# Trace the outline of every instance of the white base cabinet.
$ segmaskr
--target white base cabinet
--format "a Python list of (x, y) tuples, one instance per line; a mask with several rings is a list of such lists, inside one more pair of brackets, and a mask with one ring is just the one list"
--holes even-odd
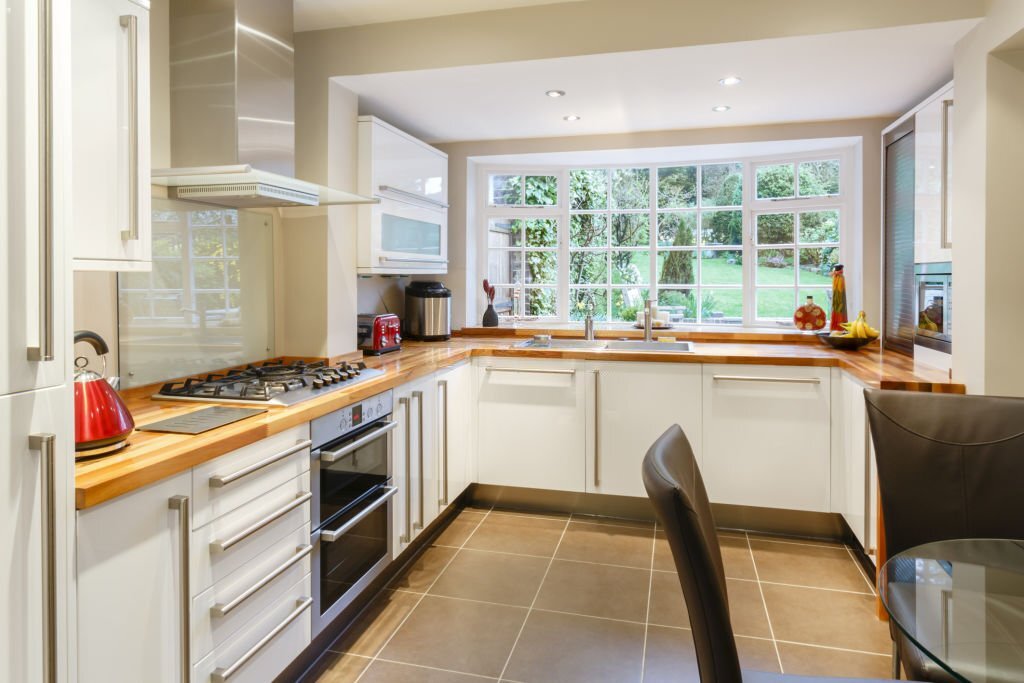
[(830, 368), (744, 365), (703, 365), (703, 452), (702, 473), (712, 502), (748, 506), (820, 512), (830, 512)]
[(473, 366), (471, 362), (465, 362), (437, 373), (438, 401), (438, 459), (440, 491), (439, 509), (443, 509), (465, 491), (473, 480), (475, 473), (471, 472), (475, 418), (475, 408), (473, 400)]
[(439, 489), (437, 459), (437, 408), (438, 386), (434, 375), (404, 385), (394, 390), (395, 408), (392, 419), (399, 422), (393, 437), (392, 469), (393, 485), (398, 488), (393, 509), (393, 550), (396, 558), (439, 514)]
[(877, 548), (877, 481), (874, 452), (866, 410), (864, 395), (865, 385), (842, 371), (833, 370), (832, 385), (832, 456), (831, 479), (832, 512), (840, 513), (868, 555), (873, 557)]
[(700, 462), (701, 444), (702, 377), (701, 364), (626, 362), (588, 362), (586, 366), (590, 397), (587, 420), (588, 452), (586, 480), (586, 492), (639, 497), (647, 497), (641, 474), (642, 461), (648, 449), (658, 437), (674, 424), (679, 424), (687, 436)]

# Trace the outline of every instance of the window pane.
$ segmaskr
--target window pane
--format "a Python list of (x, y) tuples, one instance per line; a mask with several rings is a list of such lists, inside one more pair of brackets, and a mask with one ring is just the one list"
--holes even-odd
[(757, 259), (756, 280), (757, 284), (795, 285), (794, 254), (793, 249), (760, 249), (757, 253)]
[(800, 267), (799, 282), (803, 285), (831, 285), (831, 274), (832, 268), (838, 261), (839, 252), (837, 247), (825, 247), (810, 249), (800, 249)]
[(587, 309), (591, 310), (594, 320), (601, 321), (607, 320), (607, 289), (590, 289), (570, 288), (570, 309), (569, 314), (570, 320), (582, 320), (586, 317)]
[(570, 252), (570, 270), (569, 279), (570, 285), (587, 284), (608, 284), (608, 255), (606, 251), (597, 252)]
[(827, 160), (823, 161), (804, 162), (799, 164), (799, 193), (801, 197), (835, 195), (839, 194), (839, 184), (840, 164), (839, 160)]
[(607, 232), (607, 220), (605, 215), (589, 214), (573, 214), (570, 220), (570, 247), (598, 247), (607, 246), (608, 237)]
[(763, 319), (792, 320), (796, 310), (795, 295), (794, 289), (767, 289), (759, 288), (756, 292), (756, 318)]
[(658, 300), (659, 312), (667, 310), (669, 317), (671, 323), (690, 322), (695, 322), (697, 314), (697, 300), (694, 291), (689, 289), (673, 290), (659, 289)]
[(649, 290), (645, 288), (613, 288), (612, 293), (612, 320), (617, 321), (636, 322), (637, 311), (643, 311), (645, 301), (649, 295)]
[(231, 256), (239, 256), (239, 242), (238, 227), (228, 227), (224, 232), (226, 247), (226, 255)]
[(794, 166), (790, 164), (775, 165), (758, 167), (756, 173), (756, 195), (758, 199), (791, 198), (795, 196), (795, 181)]
[(523, 221), (515, 219), (498, 218), (489, 220), (488, 235), (488, 247), (518, 247), (523, 245)]
[(612, 214), (611, 245), (615, 247), (648, 246), (650, 242), (649, 220), (649, 214)]
[(801, 287), (798, 292), (798, 305), (804, 305), (806, 301), (807, 296), (812, 296), (815, 304), (823, 308), (827, 317), (830, 314), (832, 294), (831, 288), (823, 288)]
[(557, 219), (534, 219), (525, 221), (526, 245), (527, 248), (552, 248), (558, 246)]
[(150, 273), (142, 272), (124, 272), (118, 274), (120, 289), (137, 290), (147, 290), (151, 288)]
[(683, 251), (658, 251), (658, 284), (683, 285), (696, 283), (695, 277), (697, 266), (696, 262), (697, 258), (696, 251), (687, 250)]
[(612, 284), (634, 284), (647, 285), (650, 281), (650, 253), (647, 249), (640, 251), (615, 251), (611, 252), (612, 270)]
[(691, 208), (697, 206), (697, 166), (678, 167), (662, 168), (658, 169), (658, 208)]
[(222, 311), (225, 307), (225, 295), (222, 291), (218, 293), (200, 293), (196, 294), (196, 308), (201, 311), (210, 311), (208, 312)]
[(742, 244), (742, 211), (736, 210), (734, 211), (709, 211), (701, 213), (702, 241), (704, 245), (722, 245), (737, 246)]
[(526, 176), (525, 189), (525, 204), (533, 206), (548, 206), (557, 204), (557, 176)]
[(819, 211), (817, 212), (801, 212), (800, 217), (800, 243), (835, 243), (839, 241), (840, 234), (839, 223), (839, 211)]
[(222, 229), (218, 228), (192, 228), (192, 247), (193, 255), (202, 257), (219, 256), (223, 255)]
[[(159, 257), (180, 258), (182, 254), (182, 243), (180, 235), (176, 233), (163, 233), (155, 232), (152, 237), (152, 251), (154, 257)], [(237, 245), (237, 232), (235, 232), (235, 239)]]
[(686, 212), (684, 213), (667, 213), (658, 215), (658, 246), (691, 246), (695, 245), (696, 236), (697, 218), (696, 212)]
[(607, 208), (607, 177), (608, 173), (606, 169), (583, 169), (570, 171), (571, 205), (572, 210), (598, 210)]
[(701, 284), (742, 284), (743, 280), (742, 251), (734, 250), (704, 250), (701, 255)]
[(730, 324), (738, 325), (742, 323), (742, 311), (743, 293), (742, 289), (704, 289), (701, 296), (702, 308), (701, 321), (707, 323)]
[(495, 297), (493, 305), (499, 316), (511, 316), (516, 314), (515, 307), (515, 289), (512, 287), (495, 286)]
[(195, 288), (200, 289), (224, 289), (224, 261), (217, 261), (203, 261), (193, 262), (193, 279)]
[[(154, 289), (175, 289), (179, 290), (183, 288), (182, 261), (178, 260), (162, 260), (154, 259), (152, 267), (152, 285)], [(145, 273), (140, 273), (141, 276), (149, 276)], [(143, 285), (144, 289), (149, 285)]]
[(742, 164), (738, 163), (706, 165), (701, 166), (702, 174), (702, 185), (701, 202), (702, 206), (740, 206), (742, 202)]
[(549, 251), (539, 252), (531, 251), (526, 253), (526, 274), (525, 283), (530, 284), (557, 284), (558, 269), (557, 264), (557, 252)]
[(518, 205), (522, 203), (522, 177), (518, 175), (490, 175), (490, 192), (489, 192), (490, 204), (495, 205)]
[(498, 250), (488, 250), (488, 279), (491, 283), (500, 284), (512, 284), (521, 283), (523, 275), (522, 260), (522, 252), (517, 250), (502, 251)]
[(231, 260), (226, 262), (227, 266), (228, 284), (228, 288), (233, 289), (240, 289), (240, 270), (237, 260)]
[(612, 173), (612, 186), (611, 209), (642, 209), (649, 208), (649, 168), (637, 168), (635, 169), (614, 169)]
[(557, 315), (557, 294), (555, 288), (527, 288), (525, 294), (526, 315), (531, 316), (543, 316), (547, 317)]
[(757, 243), (762, 244), (794, 244), (794, 234), (795, 216), (791, 213), (780, 213), (778, 214), (761, 214), (756, 217), (757, 225)]

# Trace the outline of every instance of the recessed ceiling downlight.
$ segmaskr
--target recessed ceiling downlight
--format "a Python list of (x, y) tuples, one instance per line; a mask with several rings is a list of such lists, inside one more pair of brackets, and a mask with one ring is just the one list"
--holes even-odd
[(572, 122), (580, 120), (582, 118), (578, 115), (573, 114), (562, 117), (565, 121)]
[(713, 107), (712, 106), (712, 111), (720, 113), (730, 111), (731, 107), (727, 105), (718, 105)]
[(718, 81), (720, 85), (725, 86), (732, 86), (737, 85), (743, 81), (739, 76), (730, 75), (723, 78)]
[(565, 96), (566, 92), (562, 90), (549, 90), (544, 93), (549, 97), (556, 98)]

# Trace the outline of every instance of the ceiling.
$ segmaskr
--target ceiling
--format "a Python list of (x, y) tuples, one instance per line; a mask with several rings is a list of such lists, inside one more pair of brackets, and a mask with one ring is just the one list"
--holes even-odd
[(577, 2), (581, 0), (294, 0), (294, 31), (301, 31), (354, 26), (505, 9), (569, 2)]
[[(601, 134), (886, 116), (904, 112), (952, 76), (954, 44), (978, 22), (972, 19), (880, 29), (733, 43), (402, 72), (336, 77), (336, 81), (359, 95), (361, 114), (373, 114), (430, 142)], [(719, 78), (734, 74), (743, 78), (742, 84), (727, 88), (718, 84)], [(554, 99), (544, 95), (549, 88), (567, 91), (566, 97)], [(711, 110), (722, 103), (732, 108), (723, 114)], [(579, 121), (565, 122), (562, 116), (579, 114)]]

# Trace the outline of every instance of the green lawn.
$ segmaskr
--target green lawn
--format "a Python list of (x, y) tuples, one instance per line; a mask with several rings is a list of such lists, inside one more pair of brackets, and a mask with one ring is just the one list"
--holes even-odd
[[(792, 290), (762, 290), (757, 297), (757, 317), (788, 319), (793, 315), (797, 304), (794, 300)], [(738, 285), (743, 283), (743, 265), (728, 263), (724, 258), (702, 260), (702, 285)], [(704, 289), (712, 295), (716, 304), (713, 310), (727, 317), (742, 317), (743, 295), (742, 289)], [(773, 268), (759, 267), (756, 276), (758, 285), (791, 285), (795, 283), (794, 267)], [(817, 273), (802, 270), (800, 285), (809, 287), (817, 303), (827, 309), (825, 297), (826, 290), (813, 288), (831, 286), (831, 278)], [(798, 303), (802, 303), (807, 293), (801, 289)]]

